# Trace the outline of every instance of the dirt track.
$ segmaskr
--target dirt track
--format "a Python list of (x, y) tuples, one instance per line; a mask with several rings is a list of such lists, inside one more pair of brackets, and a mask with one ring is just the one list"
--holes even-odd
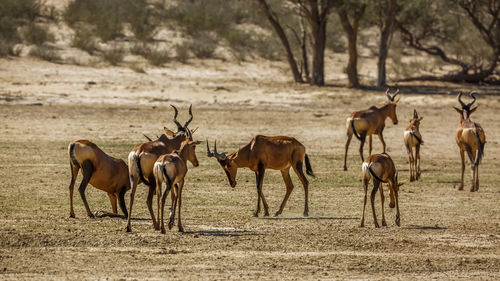
[[(401, 86), (402, 96), (398, 109), (399, 125), (386, 121), (385, 136), (389, 152), (394, 159), (403, 181), (408, 179), (408, 166), (401, 135), (415, 107), (424, 118), (421, 129), (425, 143), (422, 153), (423, 181), (403, 184), (400, 196), (401, 227), (394, 226), (395, 212), (386, 205), (387, 228), (374, 229), (371, 213), (367, 213), (365, 228), (358, 228), (362, 204), (358, 142), (354, 140), (349, 151), (349, 172), (341, 171), (345, 138), (345, 118), (349, 112), (384, 102), (383, 92), (354, 91), (338, 86), (319, 88), (288, 84), (285, 75), (270, 65), (245, 65), (226, 67), (219, 61), (213, 66), (195, 64), (164, 70), (152, 69), (146, 75), (120, 68), (86, 68), (21, 59), (16, 61), (0, 60), (0, 279), (257, 279), (500, 279), (500, 263), (499, 150), (500, 127), (497, 118), (500, 107), (500, 89), (492, 87), (479, 88), (481, 105), (472, 118), (484, 127), (487, 135), (486, 155), (480, 169), (480, 192), (457, 191), (454, 186), (460, 178), (458, 150), (453, 137), (459, 117), (451, 107), (457, 104), (453, 91), (472, 89), (466, 86), (439, 84)], [(140, 184), (136, 197), (131, 233), (124, 233), (126, 221), (118, 219), (88, 219), (77, 191), (74, 196), (76, 219), (69, 219), (67, 143), (76, 139), (89, 138), (111, 155), (124, 159), (134, 144), (144, 141), (143, 132), (152, 137), (162, 133), (163, 124), (172, 128), (170, 102), (182, 107), (180, 120), (185, 120), (187, 104), (193, 103), (195, 118), (191, 126), (200, 128), (194, 136), (200, 140), (218, 140), (219, 150), (231, 152), (246, 143), (256, 134), (295, 136), (307, 147), (317, 179), (310, 179), (310, 217), (303, 218), (303, 190), (296, 177), (291, 175), (296, 187), (282, 215), (277, 218), (251, 217), (256, 204), (255, 175), (247, 170), (238, 171), (238, 186), (233, 191), (217, 162), (206, 157), (204, 145), (198, 148), (199, 168), (190, 167), (183, 197), (183, 218), (185, 233), (178, 233), (175, 228), (163, 235), (153, 230), (145, 204), (146, 188)], [(279, 171), (268, 171), (264, 180), (264, 191), (272, 213), (277, 210), (285, 191)], [(110, 210), (108, 198), (104, 193), (88, 186), (87, 195), (91, 210)], [(469, 187), (470, 172), (466, 169), (466, 191)], [(376, 138), (373, 146), (376, 152), (382, 147)], [(380, 221), (380, 203), (377, 195), (376, 210)]]

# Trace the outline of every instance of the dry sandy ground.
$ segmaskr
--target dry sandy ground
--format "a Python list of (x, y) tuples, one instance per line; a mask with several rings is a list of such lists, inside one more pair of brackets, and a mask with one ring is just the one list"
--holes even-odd
[[(408, 179), (408, 164), (402, 141), (402, 133), (415, 107), (424, 118), (421, 129), (425, 143), (422, 153), (423, 181), (403, 184), (400, 195), (401, 227), (394, 226), (395, 211), (385, 206), (388, 227), (374, 229), (371, 213), (367, 213), (365, 228), (359, 228), (363, 194), (360, 179), (360, 163), (357, 140), (352, 142), (349, 154), (349, 172), (342, 171), (346, 116), (353, 111), (382, 103), (385, 98), (382, 92), (345, 89), (341, 84), (321, 88), (290, 84), (285, 66), (278, 63), (253, 63), (227, 64), (217, 60), (147, 69), (147, 74), (140, 74), (126, 68), (114, 67), (93, 68), (55, 64), (23, 58), (12, 60), (0, 59), (0, 279), (240, 279), (500, 279), (499, 149), (500, 127), (497, 118), (500, 107), (500, 88), (439, 84), (399, 85), (403, 94), (398, 109), (399, 125), (386, 121), (385, 140), (404, 181)], [(74, 196), (77, 219), (69, 219), (67, 143), (76, 139), (90, 139), (111, 155), (124, 159), (134, 144), (144, 141), (143, 133), (153, 136), (160, 135), (164, 124), (173, 129), (171, 102), (181, 109), (179, 120), (187, 120), (186, 107), (193, 103), (195, 118), (190, 127), (200, 127), (194, 137), (200, 140), (218, 140), (219, 150), (232, 151), (248, 142), (256, 134), (295, 136), (307, 147), (317, 179), (310, 178), (310, 217), (303, 218), (303, 190), (296, 177), (291, 175), (296, 187), (282, 215), (277, 218), (251, 217), (256, 204), (255, 175), (245, 169), (238, 173), (238, 186), (232, 190), (217, 162), (206, 157), (204, 145), (198, 148), (199, 168), (190, 167), (183, 197), (183, 218), (185, 233), (178, 233), (175, 228), (163, 235), (153, 230), (145, 204), (146, 190), (144, 185), (139, 186), (133, 217), (133, 233), (125, 233), (125, 221), (118, 219), (88, 219), (77, 191)], [(455, 90), (473, 90), (480, 92), (479, 109), (472, 117), (485, 128), (487, 136), (486, 155), (480, 169), (480, 192), (457, 191), (454, 187), (460, 176), (458, 151), (453, 136), (459, 117), (450, 106), (457, 105)], [(268, 171), (264, 180), (264, 191), (272, 212), (276, 212), (284, 193), (284, 185), (278, 171)], [(89, 186), (87, 197), (92, 210), (109, 210), (109, 201), (103, 192)], [(373, 146), (377, 153), (382, 147), (376, 138)], [(377, 195), (376, 208), (380, 221), (380, 203)], [(466, 191), (471, 174), (466, 170)]]

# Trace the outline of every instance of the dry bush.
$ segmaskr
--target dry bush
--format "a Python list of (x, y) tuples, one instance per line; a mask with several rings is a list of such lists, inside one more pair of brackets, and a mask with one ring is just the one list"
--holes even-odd
[(46, 42), (54, 42), (55, 39), (53, 34), (51, 34), (46, 26), (42, 26), (34, 23), (30, 23), (22, 28), (21, 33), (24, 40), (26, 42), (30, 44), (41, 45)]
[(61, 58), (55, 49), (47, 46), (36, 46), (30, 50), (29, 55), (35, 57), (40, 58), (40, 59), (52, 62), (56, 62), (61, 60)]
[(175, 46), (176, 52), (176, 60), (184, 64), (188, 62), (189, 56), (189, 51), (186, 45), (186, 43), (181, 43), (183, 44), (178, 44)]
[(125, 50), (121, 47), (120, 47), (115, 46), (110, 49), (106, 50), (102, 52), (102, 58), (106, 61), (113, 65), (117, 65), (122, 62), (125, 56)]
[(93, 54), (97, 51), (98, 51), (97, 41), (94, 37), (90, 29), (84, 27), (80, 27), (75, 29), (75, 33), (73, 37), (72, 36), (71, 46), (77, 48), (81, 49), (89, 53), (89, 54)]
[(217, 42), (212, 36), (205, 34), (203, 34), (193, 39), (193, 41), (187, 44), (188, 49), (198, 58), (211, 58), (214, 56), (215, 50), (217, 46)]

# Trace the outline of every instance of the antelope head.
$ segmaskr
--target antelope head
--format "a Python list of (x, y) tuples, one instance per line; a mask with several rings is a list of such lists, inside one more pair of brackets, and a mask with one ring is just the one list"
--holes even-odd
[(467, 104), (466, 104), (461, 100), (461, 96), (464, 94), (461, 92), (458, 93), (457, 98), (461, 106), (461, 109), (457, 108), (458, 107), (453, 107), (461, 116), (462, 119), (467, 120), (470, 116), (478, 107), (478, 106), (475, 107), (471, 109), (471, 106), (475, 103), (476, 99), (476, 93), (474, 92), (470, 92), (469, 95), (472, 99), (472, 101)]
[(171, 105), (174, 110), (174, 114), (173, 121), (174, 123), (177, 127), (177, 132), (175, 133), (171, 130), (165, 127), (164, 128), (166, 134), (172, 137), (174, 137), (178, 135), (184, 134), (187, 138), (188, 139), (193, 140), (192, 135), (197, 129), (191, 131), (188, 127), (188, 126), (193, 119), (192, 109), (192, 105), (190, 105), (189, 109), (188, 113), (189, 111), (190, 118), (186, 121), (184, 125), (180, 125), (182, 124), (177, 120), (178, 112), (177, 108), (173, 105), (171, 103)]
[(231, 186), (231, 187), (235, 187), (237, 183), (236, 180), (237, 168), (238, 168), (233, 162), (232, 158), (228, 157), (225, 152), (221, 153), (217, 152), (216, 144), (216, 140), (214, 143), (214, 149), (212, 153), (209, 148), (208, 139), (206, 143), (207, 147), (207, 156), (210, 157), (215, 157), (225, 172)]
[(410, 119), (410, 123), (415, 124), (418, 128), (418, 126), (420, 122), (423, 118), (424, 117), (419, 116), (416, 110), (414, 108), (414, 114), (412, 119)]
[(198, 167), (199, 165), (198, 158), (197, 160), (196, 153), (196, 145), (200, 144), (201, 142), (202, 141), (197, 141), (187, 140), (182, 143), (180, 150), (182, 154), (184, 154), (186, 162), (188, 161), (191, 162), (194, 167)]
[(399, 89), (395, 89), (397, 90), (391, 95), (390, 93), (390, 89), (387, 89), (385, 93), (388, 99), (388, 107), (389, 105), (388, 117), (392, 120), (394, 125), (398, 125), (398, 121), (396, 111), (396, 106), (399, 101), (400, 97), (399, 97), (396, 99), (395, 100), (396, 97), (399, 93)]

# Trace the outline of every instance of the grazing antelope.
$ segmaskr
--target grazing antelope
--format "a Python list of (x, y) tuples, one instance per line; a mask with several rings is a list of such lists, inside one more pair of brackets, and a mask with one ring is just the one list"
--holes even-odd
[(290, 195), (294, 187), (289, 172), (290, 166), (295, 171), (304, 188), (305, 195), (304, 216), (308, 216), (308, 181), (303, 172), (303, 164), (305, 161), (306, 170), (307, 174), (314, 177), (308, 156), (305, 152), (305, 147), (294, 138), (285, 136), (276, 136), (272, 137), (257, 135), (246, 145), (237, 151), (228, 155), (217, 152), (216, 143), (214, 143), (214, 151), (211, 153), (207, 140), (207, 155), (210, 157), (215, 157), (225, 172), (230, 184), (234, 188), (236, 185), (236, 176), (238, 168), (246, 167), (255, 172), (258, 199), (257, 206), (254, 216), (257, 217), (260, 211), (260, 202), (261, 198), (264, 206), (265, 216), (269, 216), (268, 206), (262, 191), (262, 186), (264, 175), (266, 169), (280, 170), (284, 181), (286, 185), (286, 193), (279, 209), (274, 216), (281, 214)]
[[(95, 144), (87, 140), (80, 140), (69, 143), (68, 152), (70, 162), (71, 174), (71, 181), (69, 186), (70, 198), (70, 217), (75, 218), (73, 207), (73, 194), (74, 186), (79, 170), (82, 169), (83, 178), (79, 187), (79, 191), (86, 210), (89, 217), (94, 218), (95, 215), (91, 212), (85, 196), (85, 190), (89, 182), (93, 186), (108, 193), (113, 213), (99, 212), (101, 216), (119, 217), (126, 218), (128, 215), (124, 198), (126, 191), (130, 189), (130, 185), (128, 168), (123, 160), (111, 157), (105, 153)], [(120, 208), (125, 216), (117, 215), (117, 198)]]
[(393, 161), (388, 154), (383, 153), (381, 154), (374, 154), (368, 157), (362, 164), (362, 176), (364, 188), (364, 203), (360, 227), (364, 227), (364, 217), (367, 198), (368, 184), (370, 180), (373, 180), (373, 187), (370, 198), (375, 227), (379, 228), (379, 226), (376, 216), (374, 204), (375, 197), (377, 190), (380, 190), (382, 211), (382, 226), (387, 226), (384, 213), (384, 198), (382, 184), (380, 183), (387, 183), (389, 188), (390, 202), (389, 204), (390, 208), (396, 207), (396, 225), (400, 227), (400, 215), (398, 201), (398, 195), (399, 187), (403, 184), (398, 182), (398, 173), (395, 168)]
[(469, 104), (464, 104), (461, 99), (462, 94), (460, 91), (457, 97), (462, 108), (461, 109), (454, 107), (454, 108), (460, 115), (460, 125), (456, 132), (456, 140), (458, 147), (459, 145), (462, 167), (461, 182), (458, 189), (463, 191), (465, 163), (464, 154), (466, 151), (471, 163), (472, 183), (470, 192), (478, 191), (479, 185), (479, 165), (484, 153), (484, 146), (486, 142), (485, 134), (483, 128), (477, 123), (470, 120), (470, 116), (477, 108), (477, 106), (471, 109), (470, 107), (476, 102), (476, 97), (474, 92), (469, 93), (473, 100)]
[[(184, 179), (187, 172), (187, 163), (188, 159), (192, 163), (198, 163), (195, 151), (197, 145), (202, 142), (197, 141), (197, 142), (186, 140), (181, 145), (180, 149), (176, 150), (169, 154), (161, 155), (155, 162), (153, 170), (153, 174), (156, 180), (157, 206), (158, 215), (157, 216), (161, 223), (161, 233), (165, 233), (164, 220), (164, 208), (167, 195), (173, 186), (172, 201), (170, 217), (168, 225), (169, 229), (171, 229), (174, 223), (176, 205), (178, 202), (178, 229), (180, 233), (184, 231), (181, 221), (182, 190), (184, 185)], [(161, 196), (161, 187), (163, 182), (165, 182), (165, 192)], [(161, 206), (160, 203), (160, 196), (161, 198)]]
[[(192, 132), (188, 128), (189, 123), (193, 120), (191, 105), (189, 109), (190, 119), (182, 126), (177, 120), (178, 110), (173, 106), (175, 113), (173, 121), (177, 126), (179, 132), (176, 133), (164, 127), (165, 134), (163, 134), (156, 140), (138, 144), (131, 151), (128, 156), (130, 184), (131, 188), (130, 201), (130, 213), (126, 228), (127, 232), (131, 232), (131, 217), (133, 204), (137, 185), (141, 182), (147, 185), (149, 189), (147, 200), (147, 204), (153, 223), (154, 229), (159, 229), (159, 225), (158, 225), (153, 212), (152, 204), (153, 196), (156, 190), (153, 172), (153, 167), (155, 162), (160, 155), (170, 153), (174, 150), (180, 148), (182, 142), (187, 139), (192, 140)], [(198, 161), (192, 162), (195, 167), (198, 166)], [(173, 137), (168, 139), (167, 134)]]
[[(409, 159), (410, 167), (410, 181), (412, 181), (420, 179), (421, 170), (420, 167), (420, 145), (425, 144), (419, 131), (420, 122), (424, 117), (419, 117), (417, 112), (418, 111), (414, 110), (414, 114), (411, 120), (409, 125), (404, 132), (404, 141), (407, 151)], [(415, 157), (413, 154), (413, 147), (415, 147)]]
[(347, 138), (345, 147), (344, 170), (348, 170), (346, 165), (348, 149), (350, 143), (353, 135), (361, 142), (359, 150), (362, 162), (364, 160), (363, 153), (363, 147), (367, 136), (369, 136), (369, 155), (371, 155), (372, 147), (372, 134), (377, 134), (383, 146), (383, 151), (385, 154), (386, 146), (383, 136), (383, 130), (385, 126), (385, 120), (388, 116), (392, 121), (395, 126), (398, 122), (396, 112), (396, 106), (399, 100), (399, 98), (395, 100), (396, 95), (400, 92), (398, 90), (391, 96), (388, 88), (385, 93), (388, 99), (388, 102), (380, 108), (373, 106), (366, 110), (353, 112), (346, 120)]

